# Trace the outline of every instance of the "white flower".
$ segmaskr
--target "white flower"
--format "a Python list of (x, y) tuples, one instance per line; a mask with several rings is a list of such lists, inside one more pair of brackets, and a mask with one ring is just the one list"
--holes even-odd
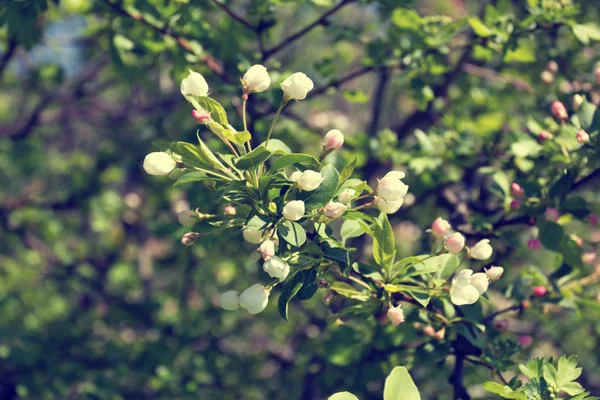
[(353, 199), (356, 194), (356, 190), (347, 188), (342, 191), (338, 196), (338, 201), (344, 204), (349, 204)]
[(275, 242), (269, 239), (267, 239), (260, 245), (259, 250), (260, 251), (264, 261), (268, 260), (275, 255)]
[(402, 172), (396, 171), (391, 171), (382, 178), (379, 182), (377, 190), (377, 193), (380, 197), (389, 202), (395, 202), (404, 198), (408, 191), (408, 185), (404, 184), (401, 180), (406, 175)]
[(264, 262), (263, 267), (264, 271), (272, 278), (277, 278), (281, 281), (284, 281), (290, 272), (290, 268), (288, 264), (280, 258), (276, 256), (273, 256)]
[(262, 241), (263, 231), (256, 231), (247, 227), (243, 229), (242, 233), (244, 240), (252, 244), (260, 244)]
[(290, 174), (290, 176), (288, 178), (289, 181), (295, 182), (299, 179), (302, 174), (302, 171), (297, 170)]
[(269, 291), (265, 287), (260, 284), (255, 284), (242, 292), (239, 298), (240, 302), (240, 307), (247, 310), (251, 314), (257, 314), (264, 310), (268, 303), (269, 295)]
[(300, 219), (304, 216), (305, 210), (305, 203), (301, 200), (295, 200), (289, 202), (284, 206), (283, 211), (283, 217), (288, 220), (295, 221)]
[(489, 239), (484, 239), (479, 241), (476, 245), (472, 247), (469, 253), (470, 257), (478, 260), (486, 260), (490, 258), (493, 252), (493, 248), (491, 247)]
[(314, 85), (311, 79), (307, 77), (304, 73), (298, 72), (293, 74), (282, 82), (281, 87), (284, 93), (284, 97), (290, 100), (301, 100), (306, 98), (308, 92), (314, 88)]
[(193, 226), (198, 220), (198, 215), (195, 211), (188, 210), (184, 211), (183, 211), (178, 214), (178, 220), (180, 224), (184, 226), (189, 227)]
[(324, 177), (318, 172), (310, 170), (306, 170), (301, 174), (299, 178), (295, 181), (298, 187), (302, 190), (308, 191), (312, 191), (316, 189), (320, 186), (324, 179)]
[(380, 211), (385, 213), (388, 214), (392, 214), (398, 211), (398, 209), (402, 206), (403, 202), (403, 198), (396, 201), (388, 201), (382, 198), (383, 197), (376, 196), (374, 201)]
[(400, 305), (396, 306), (398, 307), (391, 307), (387, 312), (387, 317), (392, 323), (394, 327), (398, 326), (401, 323), (405, 321), (405, 319), (403, 311)]
[(228, 291), (221, 294), (219, 298), (219, 303), (221, 307), (226, 310), (231, 310), (229, 311), (236, 310), (239, 306), (239, 301), (240, 301), (238, 293), (234, 291)]
[(326, 216), (333, 219), (338, 218), (343, 215), (347, 208), (347, 206), (346, 205), (339, 202), (335, 202), (331, 201), (324, 207), (323, 206), (323, 211)]
[(451, 302), (456, 305), (463, 305), (474, 304), (487, 289), (489, 284), (489, 280), (485, 273), (477, 273), (473, 274), (473, 271), (468, 268), (457, 273), (456, 277), (452, 281), (452, 285), (450, 289)]
[(453, 254), (458, 254), (464, 248), (465, 244), (465, 239), (463, 235), (457, 232), (453, 234), (446, 240), (445, 245), (446, 250)]
[(176, 167), (176, 163), (170, 155), (164, 152), (152, 152), (147, 155), (144, 160), (143, 165), (144, 170), (149, 174), (158, 176), (163, 175), (167, 175)]
[(341, 131), (337, 129), (333, 129), (328, 132), (325, 136), (322, 144), (326, 149), (331, 151), (339, 149), (343, 145), (344, 141), (344, 136)]
[(209, 88), (207, 83), (203, 76), (199, 73), (189, 70), (190, 74), (181, 82), (181, 91), (184, 96), (189, 95), (203, 96), (207, 96)]
[(499, 279), (502, 275), (504, 271), (503, 267), (497, 266), (492, 266), (490, 269), (486, 270), (486, 274), (490, 280), (494, 281)]
[(266, 68), (263, 65), (257, 64), (251, 67), (244, 75), (243, 80), (249, 92), (262, 92), (269, 88), (270, 84), (270, 78)]

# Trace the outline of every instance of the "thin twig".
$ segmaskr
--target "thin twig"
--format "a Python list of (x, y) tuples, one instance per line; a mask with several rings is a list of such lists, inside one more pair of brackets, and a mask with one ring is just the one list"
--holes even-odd
[(235, 20), (243, 25), (249, 29), (253, 30), (257, 30), (257, 26), (255, 26), (234, 12), (229, 8), (225, 4), (218, 0), (213, 0), (214, 3), (231, 17)]
[(17, 42), (15, 38), (10, 38), (8, 42), (8, 45), (6, 50), (0, 59), (0, 80), (1, 78), (4, 70), (15, 53), (17, 46)]

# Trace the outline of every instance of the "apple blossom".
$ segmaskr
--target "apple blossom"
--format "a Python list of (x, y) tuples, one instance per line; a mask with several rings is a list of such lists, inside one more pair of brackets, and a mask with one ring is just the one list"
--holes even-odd
[(187, 211), (183, 211), (178, 214), (178, 220), (180, 224), (184, 226), (189, 227), (193, 226), (199, 219), (198, 215), (195, 211), (189, 210), (185, 210)]
[(326, 150), (332, 151), (339, 149), (343, 145), (344, 141), (344, 136), (342, 132), (338, 129), (332, 129), (325, 135), (323, 143), (322, 143)]
[(470, 257), (479, 260), (486, 260), (490, 258), (493, 252), (493, 248), (491, 247), (489, 239), (484, 239), (480, 241), (475, 245), (471, 248), (469, 253)]
[(533, 250), (537, 250), (541, 248), (541, 243), (539, 239), (532, 238), (528, 240), (527, 244), (528, 248)]
[(433, 334), (434, 339), (438, 340), (439, 341), (443, 340), (445, 336), (446, 329), (444, 328), (443, 328)]
[(485, 273), (473, 273), (473, 271), (468, 268), (457, 273), (456, 277), (452, 280), (452, 284), (450, 290), (451, 302), (456, 305), (464, 305), (473, 304), (478, 300), (480, 296), (484, 294), (488, 287), (489, 281)]
[(590, 251), (592, 252), (587, 252), (582, 255), (582, 259), (583, 263), (587, 265), (591, 265), (593, 263), (597, 256), (597, 253), (594, 251)]
[(549, 221), (556, 222), (559, 218), (559, 214), (557, 209), (553, 208), (549, 207), (551, 208), (547, 208), (544, 215), (545, 215), (545, 219)]
[(556, 61), (552, 60), (549, 60), (547, 64), (546, 69), (550, 72), (554, 74), (558, 73), (559, 69), (559, 67)]
[(237, 292), (233, 291), (228, 291), (221, 294), (219, 298), (219, 303), (222, 308), (230, 311), (235, 310), (239, 308), (240, 302), (240, 298)]
[(457, 232), (453, 234), (446, 240), (444, 247), (446, 248), (446, 250), (453, 254), (457, 254), (461, 252), (465, 245), (465, 239), (463, 235)]
[(271, 80), (265, 66), (257, 64), (249, 68), (249, 69), (244, 75), (242, 79), (246, 90), (251, 93), (255, 93), (262, 92), (268, 89), (270, 85)]
[(600, 85), (600, 66), (599, 66), (595, 68), (594, 73), (595, 78), (596, 82), (596, 83)]
[(532, 292), (535, 297), (543, 297), (547, 292), (547, 291), (546, 287), (542, 286), (536, 286), (532, 288)]
[(181, 83), (181, 91), (184, 96), (190, 95), (201, 96), (207, 96), (209, 88), (207, 83), (204, 77), (199, 73), (189, 70), (189, 74)]
[(302, 174), (302, 171), (297, 170), (295, 171), (289, 175), (288, 180), (294, 182), (295, 182), (299, 179)]
[(514, 182), (513, 182), (510, 187), (510, 192), (513, 197), (521, 197), (524, 195), (524, 191), (523, 189), (518, 183)]
[(395, 202), (404, 198), (408, 191), (408, 185), (404, 184), (401, 180), (406, 175), (402, 172), (392, 171), (386, 174), (379, 182), (377, 189), (378, 196), (389, 202)]
[(543, 82), (547, 84), (549, 84), (553, 82), (555, 78), (553, 73), (549, 71), (545, 70), (541, 72), (540, 77)]
[(428, 336), (433, 336), (435, 333), (435, 329), (430, 324), (423, 329), (424, 334)]
[(268, 303), (269, 295), (269, 291), (263, 285), (259, 284), (255, 284), (242, 292), (239, 298), (240, 302), (240, 307), (247, 310), (251, 314), (257, 314), (263, 311), (266, 307)]
[(260, 245), (259, 250), (260, 251), (264, 261), (268, 260), (275, 255), (275, 243), (273, 240), (267, 239)]
[(404, 322), (405, 320), (404, 314), (402, 309), (400, 305), (396, 306), (398, 307), (392, 307), (388, 309), (387, 313), (387, 317), (394, 327), (397, 327), (399, 324)]
[(600, 217), (595, 213), (591, 213), (593, 214), (589, 214), (586, 218), (586, 221), (590, 224), (594, 226), (596, 226), (600, 220)]
[(585, 143), (589, 142), (590, 138), (588, 133), (584, 130), (583, 129), (579, 129), (577, 132), (576, 137), (578, 142), (581, 143)]
[(236, 215), (237, 211), (234, 205), (228, 205), (224, 207), (224, 213), (230, 215)]
[(554, 117), (561, 120), (565, 120), (569, 117), (565, 107), (563, 103), (559, 101), (554, 101), (551, 105), (551, 111)]
[(258, 244), (262, 243), (263, 231), (257, 231), (246, 227), (246, 228), (243, 229), (242, 233), (244, 240), (252, 244)]
[(347, 208), (347, 206), (346, 205), (339, 202), (336, 202), (330, 201), (327, 205), (323, 207), (323, 213), (328, 217), (333, 219), (338, 218), (343, 215)]
[(515, 210), (521, 207), (522, 203), (520, 200), (514, 199), (510, 202), (510, 208), (513, 210)]
[(442, 237), (446, 235), (450, 231), (452, 227), (448, 221), (440, 217), (437, 217), (432, 224), (431, 229), (432, 233), (437, 237)]
[(527, 335), (522, 335), (517, 338), (517, 342), (524, 348), (526, 348), (530, 346), (533, 342), (533, 338), (531, 336)]
[(293, 74), (286, 79), (281, 83), (281, 87), (284, 93), (284, 99), (291, 100), (302, 100), (306, 98), (308, 92), (314, 88), (314, 84), (310, 78), (306, 76), (306, 74), (299, 72)]
[(489, 279), (493, 281), (497, 280), (503, 275), (504, 269), (503, 267), (497, 266), (493, 266), (486, 270), (486, 274)]
[(303, 172), (295, 182), (298, 187), (302, 190), (308, 191), (312, 191), (316, 189), (320, 186), (324, 179), (321, 173), (311, 170), (307, 170)]
[(574, 110), (577, 111), (583, 103), (585, 99), (584, 98), (582, 95), (578, 94), (575, 94), (573, 98), (573, 103), (572, 105)]
[(143, 165), (144, 170), (150, 175), (161, 176), (167, 175), (176, 167), (176, 163), (170, 155), (164, 152), (152, 152), (147, 155), (144, 160)]
[(289, 202), (284, 206), (283, 211), (283, 217), (288, 220), (295, 221), (299, 220), (304, 216), (305, 210), (305, 203), (301, 200), (294, 200)]
[(338, 196), (338, 201), (344, 204), (348, 204), (352, 201), (356, 194), (356, 190), (348, 188), (342, 191)]
[(280, 258), (276, 256), (272, 256), (266, 260), (263, 265), (264, 270), (270, 277), (275, 278), (279, 278), (280, 282), (285, 280), (288, 275), (290, 271), (290, 268), (288, 264)]
[(575, 234), (571, 234), (570, 236), (571, 240), (573, 240), (577, 245), (581, 247), (583, 244), (583, 239), (579, 236)]
[(388, 214), (392, 214), (398, 211), (398, 209), (402, 206), (403, 202), (403, 199), (402, 199), (395, 201), (387, 201), (381, 197), (377, 196), (374, 201), (374, 202), (380, 211), (385, 213)]
[(181, 243), (186, 246), (190, 246), (194, 244), (199, 238), (200, 234), (196, 232), (188, 232), (182, 236)]
[(538, 136), (542, 142), (546, 140), (554, 138), (553, 137), (553, 135), (549, 132), (546, 130), (541, 130), (538, 135)]

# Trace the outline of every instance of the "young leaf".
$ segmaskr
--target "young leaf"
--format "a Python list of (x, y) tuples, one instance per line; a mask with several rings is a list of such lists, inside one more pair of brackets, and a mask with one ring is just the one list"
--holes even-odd
[(333, 261), (337, 262), (343, 275), (348, 276), (350, 268), (351, 261), (351, 257), (349, 252), (342, 248), (329, 248), (323, 254), (325, 258)]
[(421, 400), (420, 394), (413, 380), (405, 367), (395, 367), (385, 381), (383, 400)]
[(373, 228), (374, 234), (373, 252), (376, 263), (386, 269), (389, 276), (394, 261), (396, 249), (394, 235), (393, 231), (386, 214), (381, 212), (377, 220), (377, 224), (374, 224)]
[(206, 110), (211, 114), (211, 118), (224, 127), (228, 127), (229, 123), (228, 122), (226, 113), (223, 107), (215, 100), (209, 97), (204, 96), (188, 95), (187, 94), (186, 99), (198, 110)]
[(341, 295), (345, 297), (362, 301), (365, 301), (369, 299), (369, 296), (357, 290), (353, 287), (348, 284), (339, 281), (333, 283), (330, 287), (330, 289)]
[(328, 400), (359, 400), (356, 396), (351, 393), (347, 392), (338, 392), (329, 397)]
[(255, 169), (270, 157), (272, 152), (263, 146), (260, 146), (255, 149), (249, 153), (244, 155), (237, 159), (235, 163), (238, 168), (246, 170), (251, 169)]
[(278, 227), (277, 231), (281, 238), (291, 245), (297, 247), (301, 247), (306, 241), (306, 233), (303, 227), (299, 224), (295, 222), (291, 221), (286, 221)]
[(564, 229), (558, 224), (554, 222), (549, 221), (545, 221), (540, 224), (539, 235), (540, 240), (543, 245), (550, 250), (559, 251), (562, 242), (564, 237)]
[(308, 300), (313, 297), (317, 290), (318, 286), (316, 282), (317, 272), (317, 268), (311, 268), (313, 269), (301, 271), (304, 276), (304, 282), (302, 287), (296, 296), (303, 301)]
[(173, 186), (177, 186), (187, 184), (204, 180), (211, 179), (203, 172), (197, 171), (193, 171), (188, 173), (187, 173), (179, 177), (173, 185)]
[(288, 279), (283, 285), (282, 291), (278, 300), (278, 310), (283, 319), (288, 320), (288, 305), (290, 301), (300, 290), (303, 285), (304, 281), (304, 275), (300, 273), (296, 273), (292, 279)]
[(340, 186), (346, 182), (351, 176), (353, 172), (357, 162), (357, 158), (354, 158), (352, 162), (343, 168), (341, 172), (340, 173), (339, 184)]
[(318, 160), (314, 157), (310, 155), (297, 153), (283, 155), (273, 162), (271, 166), (271, 171), (276, 171), (282, 168), (296, 164), (308, 164), (315, 167), (319, 165)]
[(363, 229), (364, 224), (362, 221), (356, 220), (345, 220), (341, 227), (340, 233), (342, 237), (343, 242), (347, 241), (348, 239), (358, 237), (365, 233), (364, 227)]

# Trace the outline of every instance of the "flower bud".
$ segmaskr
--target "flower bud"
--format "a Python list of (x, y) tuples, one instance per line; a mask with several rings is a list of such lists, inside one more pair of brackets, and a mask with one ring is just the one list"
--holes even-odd
[(520, 197), (524, 196), (524, 192), (523, 188), (518, 184), (519, 183), (513, 182), (510, 187), (510, 192), (513, 197)]
[(295, 200), (289, 202), (284, 206), (283, 211), (283, 217), (288, 220), (295, 221), (299, 220), (304, 216), (305, 210), (305, 203), (301, 200)]
[(320, 186), (324, 179), (324, 177), (318, 172), (310, 170), (307, 170), (303, 172), (295, 182), (299, 189), (307, 191), (312, 191), (316, 189)]
[(516, 210), (521, 207), (522, 203), (520, 200), (514, 199), (510, 202), (510, 207), (512, 210)]
[(178, 220), (180, 224), (187, 227), (191, 227), (192, 226), (199, 220), (198, 215), (195, 211), (189, 210), (185, 210), (187, 211), (183, 211), (178, 214)]
[(521, 302), (521, 308), (524, 310), (529, 309), (531, 306), (531, 302), (528, 300), (526, 299)]
[(381, 197), (377, 196), (376, 195), (374, 202), (380, 211), (385, 213), (388, 214), (392, 214), (398, 211), (398, 210), (402, 205), (404, 200), (402, 199), (395, 201), (387, 201)]
[(562, 120), (566, 120), (569, 117), (565, 107), (563, 103), (559, 101), (554, 101), (551, 105), (551, 112), (555, 118)]
[(535, 297), (543, 297), (547, 292), (547, 291), (546, 287), (542, 286), (536, 286), (532, 288), (532, 292)]
[(380, 197), (389, 202), (394, 202), (400, 200), (404, 198), (408, 191), (408, 186), (400, 180), (406, 175), (402, 172), (392, 171), (387, 174), (380, 180), (377, 189), (377, 193)]
[(222, 308), (230, 311), (235, 310), (239, 307), (240, 299), (238, 293), (234, 291), (228, 291), (221, 294), (219, 298), (219, 303)]
[(284, 98), (291, 100), (301, 100), (306, 98), (308, 92), (314, 88), (314, 85), (311, 79), (307, 77), (304, 73), (298, 72), (293, 74), (281, 83), (281, 87), (284, 93)]
[(484, 239), (479, 241), (476, 245), (472, 247), (469, 253), (470, 257), (478, 260), (486, 260), (490, 258), (493, 252), (493, 248), (491, 247), (489, 239)]
[(207, 96), (209, 88), (207, 83), (203, 76), (199, 73), (189, 70), (189, 75), (181, 83), (181, 91), (184, 96), (188, 95), (203, 96)]
[(486, 274), (489, 279), (493, 281), (497, 280), (503, 275), (504, 269), (503, 267), (499, 266), (493, 266), (486, 270)]
[(578, 94), (575, 94), (573, 98), (573, 103), (572, 105), (574, 110), (577, 111), (583, 103), (585, 99), (584, 98), (582, 95)]
[(540, 77), (543, 82), (547, 84), (549, 84), (553, 82), (555, 78), (553, 73), (552, 73), (549, 71), (545, 70), (541, 72)]
[(600, 66), (599, 66), (595, 68), (594, 74), (596, 82), (600, 85)]
[(260, 245), (259, 250), (260, 251), (264, 261), (268, 260), (275, 255), (275, 242), (269, 239), (267, 239)]
[(224, 213), (230, 215), (236, 215), (237, 211), (234, 205), (228, 205), (224, 207)]
[(445, 332), (446, 332), (445, 328), (443, 328), (433, 334), (434, 339), (438, 340), (439, 341), (443, 340), (445, 336)]
[(537, 250), (541, 248), (541, 243), (539, 239), (532, 238), (528, 240), (527, 245), (529, 249), (533, 250)]
[(302, 174), (302, 171), (297, 170), (290, 174), (290, 176), (288, 178), (289, 181), (295, 182), (299, 179)]
[(320, 287), (327, 288), (330, 286), (329, 282), (324, 278), (319, 278), (317, 281), (317, 283)]
[(583, 244), (583, 239), (579, 236), (575, 234), (571, 234), (570, 236), (571, 240), (573, 240), (577, 245), (581, 247)]
[(477, 273), (472, 274), (470, 284), (472, 286), (478, 291), (480, 295), (486, 292), (489, 286), (489, 279), (488, 277), (485, 273), (479, 272)]
[(190, 246), (194, 244), (199, 238), (201, 234), (194, 232), (189, 232), (185, 234), (184, 234), (181, 239), (181, 243), (186, 246)]
[(289, 265), (284, 261), (280, 258), (276, 256), (272, 256), (264, 262), (263, 267), (264, 271), (272, 278), (278, 278), (281, 282), (285, 280), (289, 273), (290, 269)]
[(244, 240), (252, 244), (258, 244), (262, 243), (263, 231), (257, 231), (246, 227), (246, 228), (243, 229), (242, 233)]
[(147, 155), (144, 160), (143, 165), (144, 169), (148, 174), (158, 176), (167, 175), (176, 167), (176, 163), (170, 155), (164, 152), (152, 152)]
[(211, 117), (209, 112), (205, 110), (192, 110), (192, 117), (199, 123), (206, 124), (211, 121)]
[(461, 252), (465, 245), (465, 239), (463, 235), (457, 232), (453, 234), (446, 240), (445, 245), (444, 245), (447, 251), (453, 254), (457, 254)]
[(549, 221), (556, 222), (559, 218), (559, 213), (557, 209), (553, 208), (549, 207), (551, 208), (547, 208), (544, 215), (545, 215), (545, 219)]
[(271, 80), (265, 66), (259, 64), (255, 64), (243, 75), (243, 83), (247, 92), (251, 93), (255, 93), (262, 92), (268, 89), (270, 85)]
[(325, 136), (323, 143), (322, 143), (326, 150), (333, 151), (339, 149), (343, 145), (344, 141), (344, 136), (341, 131), (337, 129), (330, 130)]
[(531, 336), (527, 335), (522, 335), (517, 338), (517, 342), (524, 348), (525, 348), (529, 347), (532, 344), (533, 340)]
[(394, 327), (397, 327), (399, 324), (404, 322), (405, 320), (404, 314), (402, 309), (400, 305), (398, 306), (389, 308), (387, 312), (387, 317)]
[(510, 323), (506, 320), (496, 320), (494, 323), (494, 328), (495, 328), (500, 331), (504, 331), (508, 328), (509, 324)]
[(343, 215), (347, 208), (347, 206), (346, 205), (339, 202), (336, 202), (330, 201), (322, 210), (324, 214), (328, 217), (333, 219), (338, 218)]
[(589, 142), (590, 138), (588, 133), (582, 129), (578, 129), (576, 137), (578, 142), (581, 143), (585, 143)]
[(597, 256), (597, 253), (594, 251), (590, 251), (592, 252), (587, 252), (582, 255), (582, 259), (583, 263), (587, 265), (591, 265), (593, 263)]
[(439, 217), (433, 221), (431, 228), (432, 232), (436, 237), (444, 237), (451, 230), (451, 226), (450, 223), (446, 220), (440, 217)]
[(429, 326), (424, 327), (423, 332), (428, 336), (434, 336), (435, 332), (435, 330), (432, 325), (427, 325)]
[(239, 298), (240, 302), (240, 307), (247, 310), (251, 314), (257, 314), (263, 311), (266, 307), (268, 303), (269, 296), (269, 292), (263, 285), (259, 284), (255, 284), (242, 292)]
[(541, 130), (538, 135), (539, 139), (543, 142), (549, 139), (553, 139), (553, 135), (549, 132), (546, 130)]
[(356, 190), (347, 188), (342, 191), (338, 196), (338, 201), (344, 204), (349, 204), (353, 199), (356, 194)]
[(591, 213), (593, 214), (589, 214), (586, 218), (586, 221), (590, 224), (594, 226), (596, 226), (600, 220), (600, 217), (595, 213)]
[(557, 74), (559, 70), (559, 67), (556, 61), (552, 60), (550, 60), (547, 64), (546, 69), (553, 74)]

